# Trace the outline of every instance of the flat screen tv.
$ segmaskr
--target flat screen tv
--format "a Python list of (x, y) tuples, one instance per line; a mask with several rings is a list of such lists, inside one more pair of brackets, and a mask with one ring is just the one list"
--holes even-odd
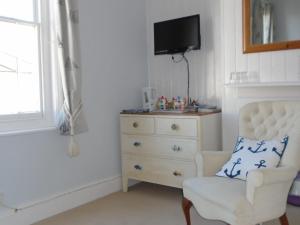
[(195, 15), (171, 20), (155, 23), (154, 24), (154, 51), (155, 55), (168, 54), (184, 53), (188, 50), (195, 50), (200, 49), (201, 45), (200, 28), (200, 15)]

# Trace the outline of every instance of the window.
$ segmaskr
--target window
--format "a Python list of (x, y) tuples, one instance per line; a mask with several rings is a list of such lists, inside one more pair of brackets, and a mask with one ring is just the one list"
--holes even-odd
[(34, 0), (0, 0), (0, 96), (0, 133), (39, 129), (51, 126), (53, 126), (52, 113), (50, 66), (49, 27), (48, 22), (46, 1)]

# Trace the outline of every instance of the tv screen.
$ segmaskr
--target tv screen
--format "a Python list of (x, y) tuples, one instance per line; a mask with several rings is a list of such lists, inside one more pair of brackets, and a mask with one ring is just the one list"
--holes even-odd
[(188, 50), (193, 50), (200, 49), (201, 45), (200, 30), (200, 15), (195, 15), (171, 20), (160, 22), (154, 24), (154, 48), (155, 55), (166, 54), (171, 54), (182, 53)]

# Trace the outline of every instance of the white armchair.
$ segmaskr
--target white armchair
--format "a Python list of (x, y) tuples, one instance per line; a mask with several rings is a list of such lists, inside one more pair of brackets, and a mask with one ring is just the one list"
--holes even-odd
[(286, 216), (286, 205), (288, 193), (292, 183), (300, 167), (300, 102), (279, 101), (273, 102), (267, 102), (251, 103), (243, 107), (240, 112), (239, 121), (239, 132), (241, 136), (253, 139), (263, 139), (267, 140), (275, 138), (281, 139), (284, 135), (289, 135), (289, 141), (279, 167), (270, 169), (259, 169), (250, 171), (246, 181), (215, 176), (216, 172), (221, 169), (225, 162), (229, 160), (232, 152), (206, 152), (204, 151), (196, 156), (196, 160), (198, 172), (198, 177), (185, 180), (183, 184), (183, 192), (184, 196), (182, 204), (187, 224), (191, 225), (189, 210), (193, 205), (201, 216), (207, 219), (220, 220), (232, 225), (253, 225), (265, 222), (273, 219), (280, 218), (281, 225), (288, 225), (288, 220)]

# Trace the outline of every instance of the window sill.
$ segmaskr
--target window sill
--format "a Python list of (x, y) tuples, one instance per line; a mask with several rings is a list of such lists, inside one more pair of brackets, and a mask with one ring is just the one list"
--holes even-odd
[(54, 114), (49, 112), (44, 114), (45, 115), (38, 113), (34, 114), (27, 114), (13, 115), (5, 117), (0, 117), (0, 137), (5, 136), (24, 135), (28, 134), (48, 131), (56, 129), (54, 119), (52, 115)]
[(0, 132), (0, 137), (11, 136), (25, 135), (37, 133), (49, 131), (53, 131), (57, 129), (55, 126), (51, 126), (47, 127), (40, 128), (26, 129), (18, 130), (8, 131)]

